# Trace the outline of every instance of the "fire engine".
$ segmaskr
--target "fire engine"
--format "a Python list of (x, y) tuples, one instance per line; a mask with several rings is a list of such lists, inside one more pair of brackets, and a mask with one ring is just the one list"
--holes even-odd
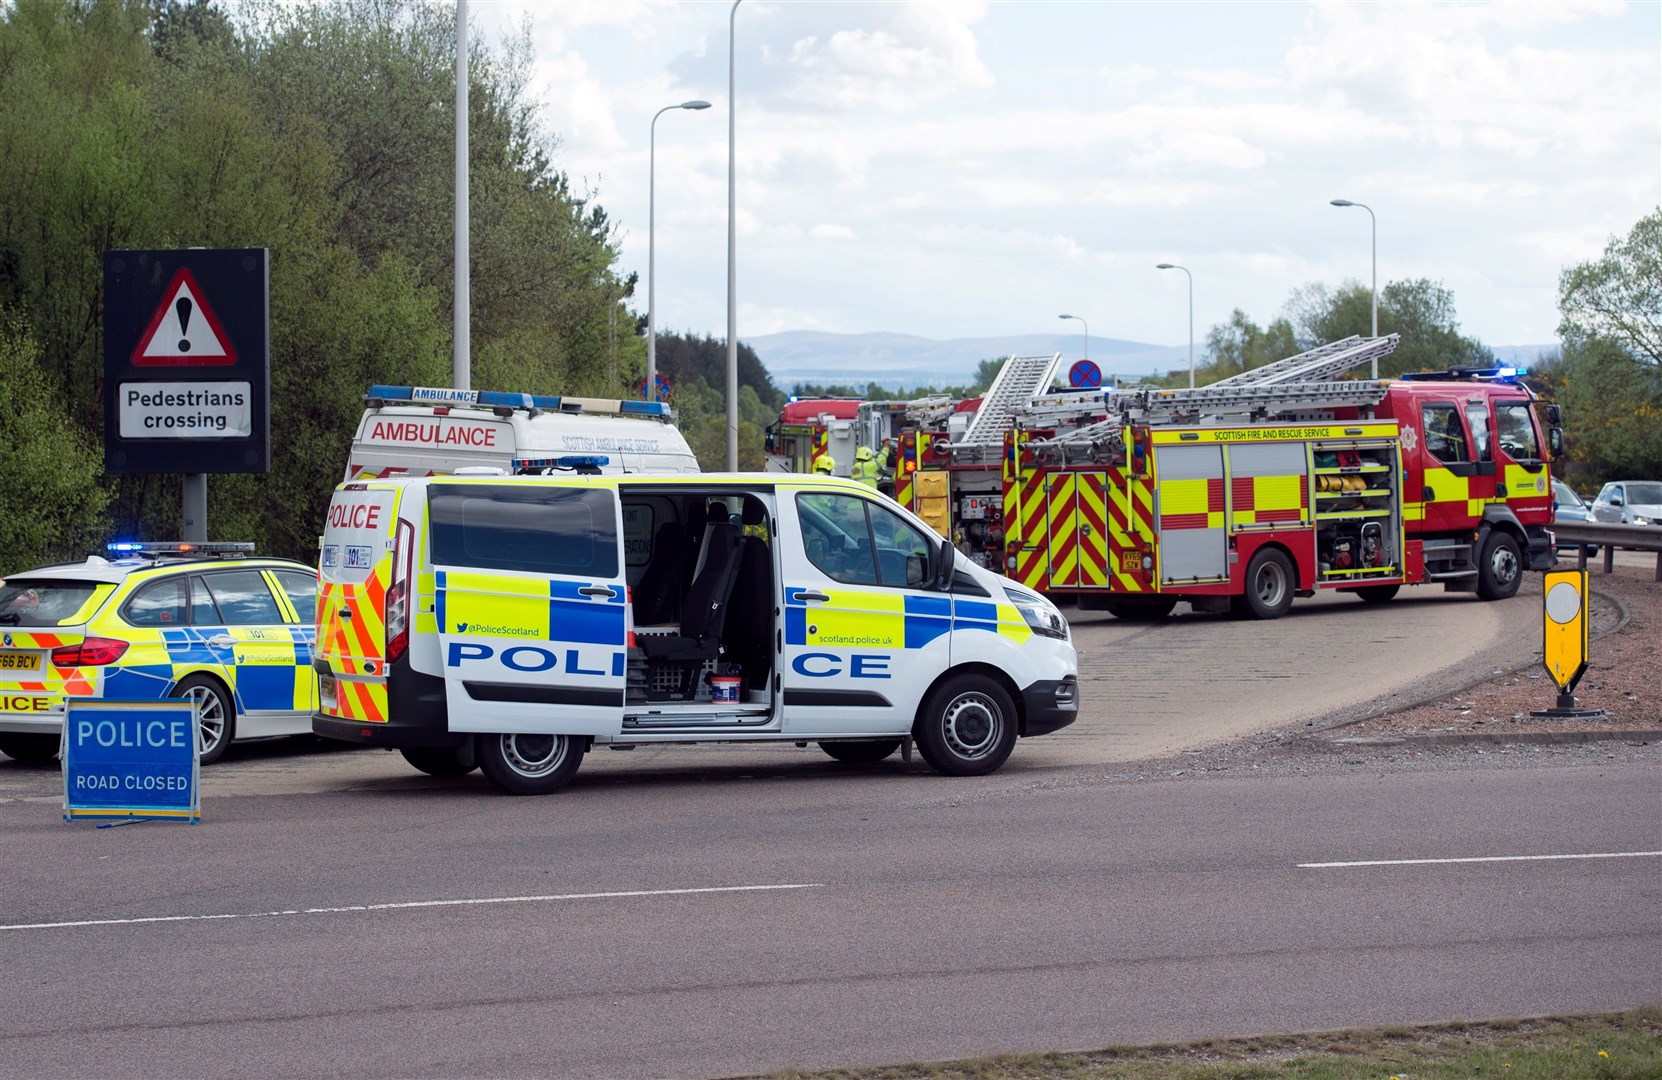
[(906, 422), (897, 442), (894, 497), (980, 564), (999, 570), (1005, 549), (1003, 460), (1005, 437), (1019, 415), (1053, 382), (1062, 363), (1061, 354), (1008, 357), (985, 396), (955, 402), (944, 396), (922, 398), (909, 403)]
[(778, 420), (766, 429), (764, 445), (767, 471), (810, 472), (816, 458), (829, 452), (835, 464), (835, 474), (847, 477), (850, 473), (858, 438), (856, 423), (862, 402), (858, 399), (824, 398), (795, 398), (785, 405)]
[(1002, 446), (1002, 523), (1006, 574), (1024, 585), (1129, 619), (1165, 617), (1181, 599), (1196, 609), (1277, 619), (1297, 597), (1339, 589), (1370, 603), (1388, 602), (1404, 584), (1440, 582), (1447, 589), (1499, 600), (1517, 592), (1524, 569), (1545, 570), (1554, 562), (1549, 462), (1563, 447), (1557, 406), (1539, 401), (1511, 369), (1460, 369), (1387, 380), (1348, 380), (1339, 377), (1396, 347), (1397, 335), (1380, 338), (1349, 338), (1198, 389), (1040, 394), (1016, 414)]

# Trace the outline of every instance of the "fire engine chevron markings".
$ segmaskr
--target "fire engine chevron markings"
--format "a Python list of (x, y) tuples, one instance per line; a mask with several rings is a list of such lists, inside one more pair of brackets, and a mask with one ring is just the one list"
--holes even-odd
[(640, 890), (393, 902), (242, 913), (195, 914), (0, 925), (0, 931), (12, 931), (199, 921), (216, 921), (449, 907), (464, 907), (522, 903), (730, 893), (803, 890), (824, 887), (824, 883), (748, 885)]
[(1662, 856), (1662, 851), (1635, 851), (1626, 852), (1541, 855), (1410, 859), (1313, 863), (1296, 864), (1298, 868), (1335, 868), (1483, 863), (1650, 857)]

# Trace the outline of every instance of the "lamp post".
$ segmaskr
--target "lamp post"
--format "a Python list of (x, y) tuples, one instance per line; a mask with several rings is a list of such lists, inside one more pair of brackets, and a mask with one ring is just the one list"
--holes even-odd
[(729, 59), (729, 140), (727, 270), (727, 366), (726, 377), (727, 411), (726, 467), (729, 472), (737, 470), (738, 399), (736, 319), (736, 248), (735, 169), (735, 29), (736, 9), (743, 0), (734, 0), (730, 12)]
[(1083, 358), (1089, 360), (1089, 348), (1088, 325), (1087, 321), (1082, 317), (1069, 314), (1060, 314), (1058, 318), (1064, 320), (1076, 320), (1081, 322), (1084, 327), (1084, 345)]
[(688, 110), (703, 110), (712, 107), (708, 101), (690, 100), (677, 105), (665, 106), (655, 113), (649, 126), (649, 260), (648, 283), (648, 358), (646, 384), (644, 397), (650, 401), (657, 401), (656, 382), (657, 372), (655, 358), (655, 127), (657, 119), (665, 112), (679, 109)]
[(1168, 270), (1173, 269), (1182, 270), (1188, 279), (1189, 309), (1189, 389), (1195, 389), (1194, 339), (1193, 298), (1193, 281), (1192, 274), (1187, 268), (1177, 264), (1165, 263), (1159, 263), (1157, 269)]
[[(1372, 209), (1364, 204), (1344, 199), (1332, 199), (1329, 203), (1336, 207), (1359, 207), (1367, 210), (1370, 216), (1370, 226), (1372, 257), (1372, 309), (1371, 336), (1378, 338), (1377, 245), (1377, 219)], [(1376, 356), (1372, 361), (1371, 377), (1378, 379), (1378, 360)]]
[(455, 13), (457, 50), (455, 67), (456, 75), (454, 238), (453, 361), (452, 385), (458, 390), (470, 389), (470, 277), (468, 117), (469, 90), (466, 0), (458, 0)]

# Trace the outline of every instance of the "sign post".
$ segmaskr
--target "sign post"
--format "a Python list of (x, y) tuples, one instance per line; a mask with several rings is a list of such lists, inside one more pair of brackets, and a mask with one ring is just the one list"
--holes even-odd
[(199, 775), (199, 729), (195, 705), (191, 700), (133, 701), (70, 698), (67, 704), (62, 749), (65, 821), (95, 819), (199, 821), (201, 817)]
[(1532, 712), (1532, 716), (1565, 718), (1603, 716), (1603, 710), (1578, 709), (1572, 692), (1587, 669), (1589, 637), (1588, 599), (1588, 575), (1586, 569), (1549, 571), (1544, 575), (1543, 664), (1560, 690), (1555, 708)]

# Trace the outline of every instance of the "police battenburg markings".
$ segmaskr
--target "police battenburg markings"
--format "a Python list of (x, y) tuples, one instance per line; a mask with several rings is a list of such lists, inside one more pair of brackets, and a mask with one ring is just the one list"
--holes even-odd
[(63, 740), (64, 820), (105, 819), (200, 821), (198, 731), (194, 704), (187, 700), (148, 701), (70, 700), (67, 705)]

